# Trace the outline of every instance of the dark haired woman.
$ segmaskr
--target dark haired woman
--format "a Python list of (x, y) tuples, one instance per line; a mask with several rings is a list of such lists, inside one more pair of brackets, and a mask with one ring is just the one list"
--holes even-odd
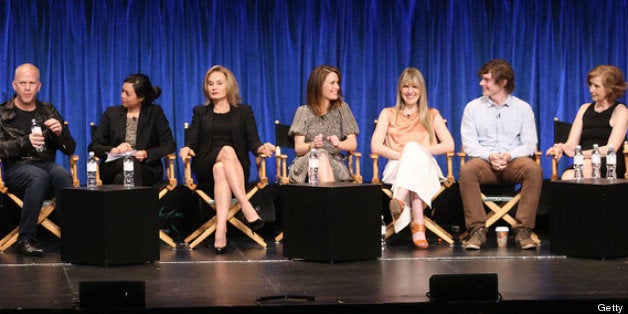
[(151, 84), (149, 77), (143, 74), (132, 74), (125, 79), (122, 86), (121, 97), (122, 105), (108, 107), (102, 117), (93, 138), (93, 147), (96, 155), (103, 160), (100, 167), (102, 181), (106, 184), (123, 184), (123, 158), (121, 158), (106, 163), (106, 154), (123, 154), (131, 151), (134, 158), (134, 172), (135, 186), (153, 186), (163, 179), (163, 167), (161, 159), (168, 154), (174, 152), (176, 147), (169, 124), (160, 106), (152, 103), (161, 95), (161, 89)]
[(340, 85), (342, 79), (340, 71), (332, 66), (323, 65), (314, 68), (309, 77), (306, 92), (306, 104), (297, 108), (289, 133), (295, 139), (295, 149), (297, 156), (290, 167), (289, 176), (290, 182), (302, 183), (307, 181), (308, 163), (310, 153), (312, 149), (316, 149), (319, 161), (318, 176), (320, 182), (343, 181), (351, 180), (350, 172), (344, 162), (343, 152), (351, 152), (357, 148), (357, 141), (356, 136), (359, 132), (359, 128), (348, 104), (344, 102)]

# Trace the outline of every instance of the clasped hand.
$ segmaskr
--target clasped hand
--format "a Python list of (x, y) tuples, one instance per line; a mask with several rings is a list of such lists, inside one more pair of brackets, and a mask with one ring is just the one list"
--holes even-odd
[(318, 148), (323, 147), (324, 143), (324, 140), (326, 140), (334, 147), (338, 147), (338, 146), (340, 142), (339, 138), (335, 135), (333, 135), (325, 137), (321, 134), (317, 134), (319, 135), (315, 136), (312, 142), (313, 143), (313, 147)]
[(505, 153), (494, 153), (489, 155), (489, 160), (491, 164), (491, 167), (495, 170), (502, 171), (507, 165), (509, 161), (511, 156), (508, 152), (503, 152)]

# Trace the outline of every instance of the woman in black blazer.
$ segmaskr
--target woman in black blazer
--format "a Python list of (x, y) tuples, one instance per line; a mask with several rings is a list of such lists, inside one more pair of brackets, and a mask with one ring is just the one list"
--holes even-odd
[(119, 154), (134, 150), (134, 175), (135, 185), (142, 186), (154, 186), (163, 180), (163, 169), (162, 158), (168, 154), (175, 151), (176, 147), (169, 124), (160, 106), (152, 103), (161, 93), (161, 89), (151, 84), (149, 77), (143, 74), (131, 74), (124, 80), (121, 97), (122, 105), (108, 107), (102, 117), (93, 137), (93, 148), (96, 156), (102, 159), (101, 168), (101, 178), (105, 184), (123, 184), (123, 171), (122, 158), (109, 162), (105, 162), (107, 153)]
[(227, 217), (230, 206), (232, 195), (242, 204), (242, 211), (250, 228), (254, 230), (261, 228), (265, 224), (246, 197), (245, 184), (248, 180), (250, 164), (248, 153), (272, 155), (275, 149), (274, 145), (268, 143), (262, 144), (259, 138), (255, 119), (250, 106), (242, 104), (236, 79), (231, 71), (221, 66), (214, 66), (206, 72), (203, 82), (203, 91), (206, 101), (204, 105), (194, 107), (192, 122), (187, 132), (185, 146), (181, 148), (179, 154), (182, 159), (193, 156), (192, 168), (199, 182), (213, 187), (216, 210), (217, 224), (214, 247), (217, 253), (224, 253), (226, 248)]

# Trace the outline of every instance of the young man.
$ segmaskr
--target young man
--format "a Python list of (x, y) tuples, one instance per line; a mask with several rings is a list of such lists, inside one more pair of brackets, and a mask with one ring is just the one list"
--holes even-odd
[(537, 147), (537, 136), (534, 115), (529, 104), (511, 94), (514, 89), (514, 72), (510, 64), (503, 60), (492, 60), (485, 64), (479, 72), (482, 96), (473, 100), (466, 105), (463, 115), (461, 126), (462, 143), (465, 151), (471, 158), (460, 170), (459, 182), (469, 237), (463, 243), (463, 248), (470, 250), (479, 250), (486, 240), (486, 224), (487, 217), (481, 197), (480, 185), (498, 183), (521, 183), (521, 197), (515, 219), (518, 223), (513, 228), (517, 245), (522, 249), (534, 249), (538, 245), (530, 238), (534, 227), (542, 183), (542, 168), (530, 157)]
[[(39, 70), (36, 66), (27, 63), (17, 67), (12, 85), (16, 94), (10, 99), (0, 105), (0, 158), (3, 162), (5, 171), (5, 182), (8, 188), (23, 195), (23, 205), (21, 215), (18, 240), (16, 247), (18, 253), (28, 256), (42, 256), (44, 251), (35, 244), (37, 221), (44, 199), (50, 194), (51, 187), (57, 197), (61, 188), (72, 186), (72, 177), (62, 166), (55, 164), (55, 156), (57, 148), (68, 156), (74, 153), (76, 143), (70, 134), (69, 129), (62, 124), (63, 119), (53, 105), (38, 100), (37, 95), (41, 87)], [(41, 134), (31, 132), (33, 121), (43, 129)]]

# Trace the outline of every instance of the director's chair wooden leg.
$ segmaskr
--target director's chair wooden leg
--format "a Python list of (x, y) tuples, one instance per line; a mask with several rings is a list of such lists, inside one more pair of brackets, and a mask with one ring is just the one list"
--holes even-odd
[[(453, 236), (428, 217), (424, 215), (424, 224), (426, 228), (435, 234), (441, 239), (445, 241), (450, 244), (454, 244)], [(395, 233), (394, 228), (394, 223), (387, 224), (385, 238), (387, 239)], [(392, 191), (388, 189), (381, 189), (388, 197), (392, 199), (393, 195)], [(447, 187), (442, 187), (434, 196), (431, 200), (435, 200)], [(424, 204), (424, 210), (428, 207)]]
[[(208, 224), (208, 228), (192, 241), (190, 248), (192, 249), (199, 245), (199, 244), (213, 233), (216, 229), (216, 224), (217, 220), (215, 216), (211, 218)], [(241, 206), (239, 203), (235, 203), (228, 212), (227, 221), (229, 221), (234, 218), (234, 216), (237, 212), (241, 210)]]
[(161, 230), (159, 230), (159, 236), (161, 240), (173, 248), (176, 248), (177, 246), (173, 239), (163, 231)]
[(264, 248), (268, 247), (267, 246), (267, 245), (263, 239), (263, 238), (246, 226), (243, 222), (238, 219), (234, 217), (233, 217), (227, 221), (240, 230), (249, 237), (257, 243)]
[[(507, 201), (504, 205), (500, 207), (496, 203), (492, 201), (487, 201), (483, 203), (492, 211), (488, 215), (487, 221), (485, 223), (487, 228), (489, 227), (502, 218), (520, 201), (521, 195), (517, 193), (511, 200)], [(483, 194), (482, 195), (483, 198), (487, 198)]]
[(275, 242), (280, 242), (282, 241), (284, 237), (284, 233), (282, 232), (278, 234), (275, 238)]
[[(58, 225), (53, 222), (47, 218), (55, 209), (55, 205), (54, 201), (50, 202), (45, 202), (40, 211), (37, 222), (38, 225), (41, 225), (52, 233), (59, 238), (61, 238), (61, 231)], [(19, 234), (19, 227), (15, 227), (10, 233), (0, 240), (0, 252), (4, 251), (9, 248), (17, 241)]]
[[(500, 208), (498, 205), (493, 202), (487, 202), (487, 206), (492, 210), (488, 215), (486, 226), (488, 227), (495, 223), (500, 218), (506, 221), (510, 226), (514, 228), (518, 224), (516, 220), (510, 215), (508, 213), (519, 201), (521, 196), (518, 193), (513, 199)], [(536, 233), (532, 232), (531, 238), (537, 245), (541, 243), (540, 239)]]

